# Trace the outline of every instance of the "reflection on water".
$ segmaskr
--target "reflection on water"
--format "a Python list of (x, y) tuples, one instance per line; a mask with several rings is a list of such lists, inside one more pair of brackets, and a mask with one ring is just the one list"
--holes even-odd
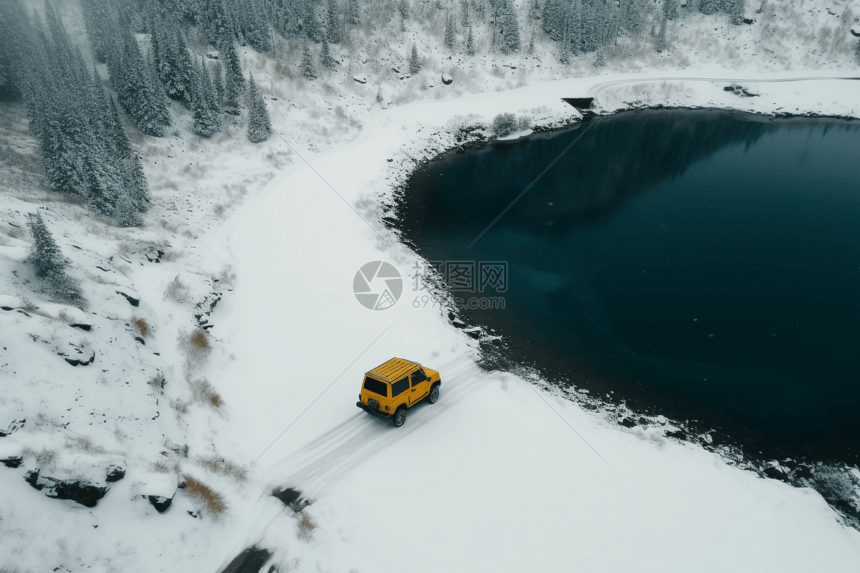
[(860, 451), (860, 394), (858, 360), (860, 353), (860, 165), (860, 131), (840, 121), (774, 121), (717, 111), (649, 111), (597, 119), (578, 143), (469, 251), (466, 247), (579, 133), (575, 130), (501, 143), (441, 160), (414, 178), (403, 207), (403, 230), (429, 260), (508, 260), (509, 282), (505, 310), (466, 311), (473, 322), (493, 327), (507, 335), (516, 359), (539, 364), (547, 373), (602, 392), (612, 390), (640, 408), (657, 407), (665, 414), (717, 424), (758, 447), (784, 446), (788, 451), (854, 460)]

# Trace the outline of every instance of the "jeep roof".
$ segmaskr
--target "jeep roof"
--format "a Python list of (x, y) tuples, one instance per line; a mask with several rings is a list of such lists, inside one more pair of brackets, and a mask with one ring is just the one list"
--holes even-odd
[(366, 374), (391, 383), (395, 382), (415, 369), (422, 367), (419, 363), (399, 358), (392, 358), (386, 362), (367, 372)]

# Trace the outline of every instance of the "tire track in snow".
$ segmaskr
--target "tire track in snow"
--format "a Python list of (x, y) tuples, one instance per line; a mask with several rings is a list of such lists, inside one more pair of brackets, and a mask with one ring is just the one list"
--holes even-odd
[[(358, 412), (334, 428), (316, 438), (272, 468), (271, 473), (285, 467), (284, 477), (272, 481), (272, 487), (291, 487), (301, 490), (306, 497), (314, 498), (360, 464), (434, 420), (468, 396), (484, 377), (483, 373), (473, 361), (464, 357), (442, 367), (442, 373), (447, 368), (449, 375), (443, 378), (443, 391), (439, 401), (434, 405), (424, 402), (411, 409), (407, 424), (400, 428), (394, 428), (389, 420), (373, 417), (363, 412)], [(451, 372), (451, 366), (465, 361), (469, 362)]]

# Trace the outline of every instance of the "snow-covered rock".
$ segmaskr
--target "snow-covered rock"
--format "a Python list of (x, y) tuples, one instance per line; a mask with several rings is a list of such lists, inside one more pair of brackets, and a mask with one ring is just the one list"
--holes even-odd
[(353, 75), (353, 80), (361, 84), (366, 84), (367, 80), (366, 76), (362, 75)]
[(453, 78), (448, 74), (444, 72), (441, 76), (441, 80), (444, 85), (449, 85), (453, 82)]

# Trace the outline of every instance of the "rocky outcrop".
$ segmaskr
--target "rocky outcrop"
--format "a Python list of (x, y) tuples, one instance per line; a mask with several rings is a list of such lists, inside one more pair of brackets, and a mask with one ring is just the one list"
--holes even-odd
[(101, 486), (84, 480), (62, 480), (40, 475), (40, 469), (27, 471), (24, 480), (37, 490), (42, 491), (48, 497), (56, 499), (71, 500), (87, 507), (94, 507), (100, 499), (104, 497), (109, 488), (105, 486)]

